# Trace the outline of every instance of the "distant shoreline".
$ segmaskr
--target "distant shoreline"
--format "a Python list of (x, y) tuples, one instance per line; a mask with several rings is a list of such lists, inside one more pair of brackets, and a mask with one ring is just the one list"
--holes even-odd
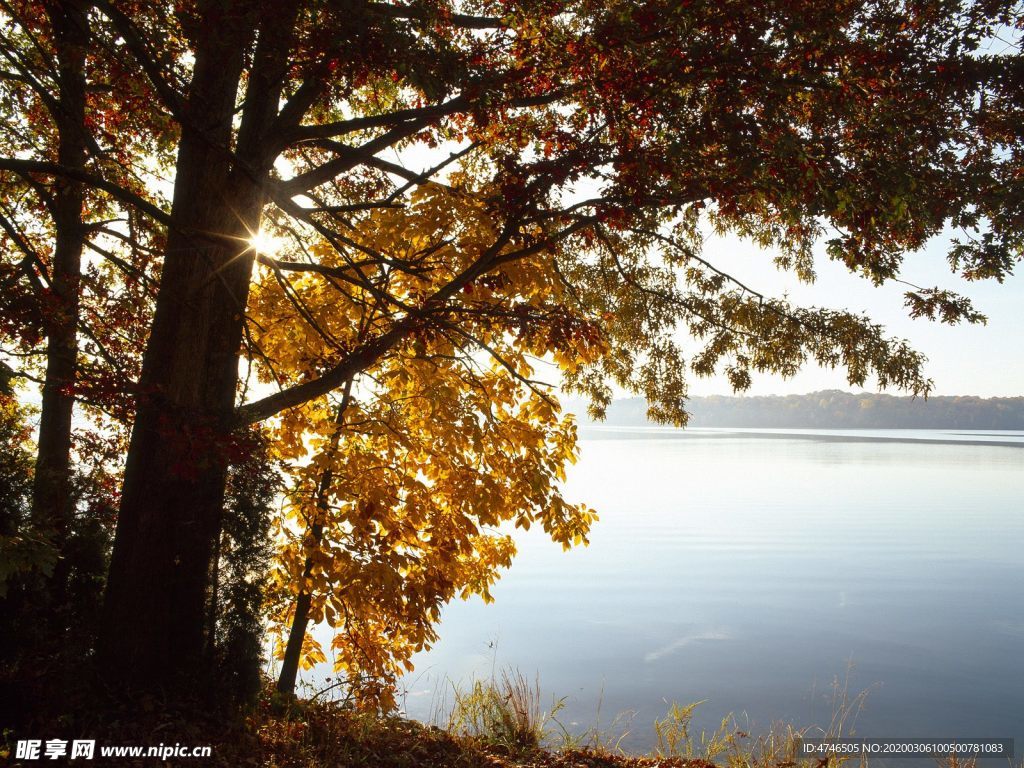
[[(790, 429), (927, 429), (1000, 431), (1024, 430), (1024, 397), (984, 398), (973, 396), (934, 396), (927, 399), (879, 394), (855, 394), (834, 389), (801, 395), (777, 396), (714, 396), (689, 398), (684, 405), (691, 418), (687, 426), (705, 428)], [(641, 398), (616, 399), (608, 406), (605, 421), (593, 422), (586, 418), (587, 406), (582, 400), (570, 399), (564, 404), (567, 411), (581, 414), (581, 423), (593, 423), (614, 426), (654, 426), (647, 418), (647, 403)]]
[[(726, 438), (743, 437), (777, 439), (793, 439), (814, 440), (822, 442), (880, 442), (972, 446), (1024, 448), (1024, 431), (1019, 441), (1001, 440), (959, 440), (952, 438), (935, 438), (886, 435), (821, 434), (795, 431), (801, 429), (823, 429), (816, 428), (765, 428), (785, 430), (776, 432), (754, 431), (759, 428), (715, 427), (673, 428), (656, 425), (613, 425), (588, 422), (580, 424), (580, 430), (603, 430), (607, 434), (617, 431), (634, 433), (636, 439), (652, 438), (657, 439), (684, 439), (698, 437), (715, 437)], [(1002, 436), (980, 431), (978, 436)]]

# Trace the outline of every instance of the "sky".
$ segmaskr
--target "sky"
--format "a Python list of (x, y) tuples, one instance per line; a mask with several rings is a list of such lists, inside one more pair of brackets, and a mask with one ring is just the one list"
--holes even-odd
[[(985, 397), (1024, 396), (1024, 330), (1019, 319), (1024, 302), (1024, 275), (1019, 272), (1001, 284), (991, 281), (968, 283), (951, 272), (945, 259), (950, 239), (937, 237), (923, 251), (907, 254), (900, 277), (924, 288), (937, 286), (954, 290), (971, 298), (977, 310), (988, 316), (987, 326), (951, 326), (928, 320), (909, 318), (902, 301), (906, 286), (895, 284), (876, 287), (868, 280), (851, 274), (844, 265), (828, 260), (823, 245), (816, 252), (817, 281), (808, 287), (772, 264), (772, 253), (739, 238), (713, 236), (706, 239), (703, 256), (759, 292), (775, 296), (788, 295), (794, 304), (821, 306), (865, 313), (886, 327), (890, 336), (907, 339), (913, 348), (927, 356), (926, 373), (934, 382), (934, 395), (975, 395)], [(842, 369), (828, 370), (811, 364), (790, 380), (774, 375), (756, 375), (748, 395), (799, 394), (825, 389), (874, 392), (878, 389), (870, 381), (865, 388), (850, 387)], [(691, 396), (732, 394), (723, 376), (707, 379), (691, 379)]]

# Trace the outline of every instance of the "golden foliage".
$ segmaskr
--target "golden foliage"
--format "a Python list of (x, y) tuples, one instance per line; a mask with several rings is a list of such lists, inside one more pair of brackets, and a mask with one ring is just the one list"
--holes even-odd
[[(567, 367), (599, 355), (603, 347), (598, 334), (551, 334), (558, 317), (548, 326), (532, 322), (513, 334), (500, 315), (511, 300), (523, 307), (518, 316), (552, 314), (560, 288), (539, 262), (519, 262), (512, 276), (474, 288), (473, 309), (455, 329), (442, 325), (419, 329), (366, 369), (339, 397), (321, 397), (284, 413), (275, 427), (274, 450), (290, 470), (291, 486), (276, 532), (281, 543), (273, 580), (273, 629), (286, 633), (294, 599), (302, 590), (311, 596), (310, 620), (333, 627), (336, 668), (346, 675), (367, 707), (392, 704), (390, 682), (410, 668), (412, 655), (434, 643), (441, 605), (457, 596), (491, 598), (491, 587), (516, 552), (509, 526), (527, 529), (536, 524), (565, 548), (586, 542), (594, 511), (563, 499), (559, 485), (576, 456), (576, 429), (572, 416), (563, 416), (549, 386), (529, 380), (537, 359), (548, 357)], [(266, 358), (253, 361), (264, 381), (287, 374), (293, 382), (312, 375), (334, 346), (360, 345), (395, 322), (394, 312), (360, 291), (342, 295), (317, 274), (289, 281), (268, 272), (252, 294), (251, 313), (254, 339)], [(480, 199), (434, 185), (414, 198), (409, 211), (375, 210), (359, 230), (362, 247), (393, 259), (418, 260), (416, 274), (396, 274), (388, 289), (395, 301), (412, 305), (460, 272), (494, 237)], [(305, 642), (303, 667), (324, 660), (320, 646)], [(305, 318), (297, 317), (293, 297), (301, 294)], [(317, 256), (325, 263), (331, 251), (325, 246)]]

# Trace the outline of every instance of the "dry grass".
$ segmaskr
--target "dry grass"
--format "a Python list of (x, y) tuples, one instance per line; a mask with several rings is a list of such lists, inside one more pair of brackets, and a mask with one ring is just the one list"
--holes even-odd
[(365, 715), (329, 702), (299, 702), (284, 713), (265, 701), (249, 725), (256, 735), (260, 751), (244, 753), (220, 750), (218, 764), (237, 766), (260, 765), (270, 768), (463, 768), (715, 768), (701, 761), (624, 755), (603, 750), (576, 748), (552, 751), (541, 748), (550, 714), (541, 708), (539, 686), (519, 674), (508, 672), (495, 681), (476, 683), (467, 691), (457, 691), (448, 729), (425, 725), (399, 718)]
[(542, 708), (539, 678), (532, 683), (519, 671), (504, 670), (500, 676), (487, 681), (474, 681), (468, 690), (461, 690), (453, 685), (454, 703), (447, 718), (446, 729), (451, 733), (476, 739), (511, 755), (525, 754), (538, 750), (545, 739), (547, 725), (560, 706), (556, 701), (547, 713)]
[[(840, 768), (846, 761), (800, 757), (795, 749), (800, 738), (827, 738), (853, 735), (857, 715), (864, 706), (867, 692), (848, 697), (845, 682), (835, 682), (831, 722), (823, 728), (799, 729), (782, 723), (755, 737), (729, 715), (714, 732), (694, 732), (692, 717), (700, 703), (684, 706), (674, 704), (654, 723), (655, 751), (645, 756), (623, 754), (620, 748), (624, 720), (617, 718), (603, 730), (596, 724), (579, 734), (571, 734), (555, 719), (561, 700), (544, 709), (539, 683), (511, 670), (484, 682), (476, 682), (465, 692), (453, 687), (455, 700), (441, 727), (425, 725), (398, 717), (359, 713), (343, 700), (282, 700), (273, 694), (271, 685), (242, 723), (192, 723), (183, 731), (183, 720), (172, 712), (154, 708), (152, 721), (144, 730), (104, 718), (102, 728), (98, 719), (88, 731), (106, 743), (151, 743), (156, 733), (166, 743), (211, 744), (214, 756), (203, 764), (236, 768), (479, 768)], [(977, 768), (974, 760), (952, 759), (936, 761), (939, 768)], [(151, 765), (155, 762), (123, 760), (118, 765)], [(0, 743), (0, 757), (14, 745)]]

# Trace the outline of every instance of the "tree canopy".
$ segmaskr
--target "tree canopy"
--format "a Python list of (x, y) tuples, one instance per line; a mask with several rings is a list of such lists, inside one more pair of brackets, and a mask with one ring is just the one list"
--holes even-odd
[[(282, 546), (270, 592), (283, 625), (293, 599), (341, 630), (336, 644), (348, 672), (385, 680), (431, 639), (439, 605), (457, 594), (484, 594), (513, 550), (499, 523), (538, 524), (564, 545), (584, 539), (594, 513), (562, 500), (557, 481), (575, 454), (573, 426), (561, 417), (552, 384), (585, 397), (600, 415), (617, 386), (645, 396), (652, 419), (685, 424), (687, 378), (724, 372), (737, 391), (749, 387), (753, 370), (790, 375), (809, 360), (846, 370), (849, 382), (928, 393), (922, 356), (864, 316), (843, 308), (803, 307), (756, 291), (701, 247), (708, 231), (737, 233), (767, 248), (779, 267), (813, 283), (816, 242), (827, 241), (827, 256), (877, 284), (899, 279), (903, 256), (951, 230), (950, 270), (964, 280), (1003, 279), (1022, 258), (1021, 9), (1017, 3), (957, 0), (699, 3), (655, 0), (501, 0), (381, 2), (358, 0), (189, 0), (180, 3), (3, 1), (0, 47), (0, 230), (2, 343), (14, 377), (42, 382), (44, 396), (36, 477), (67, 477), (75, 401), (103, 426), (92, 438), (127, 444), (97, 652), (108, 679), (138, 688), (194, 680), (212, 642), (229, 466), (250, 454), (252, 426), (271, 436), (266, 460), (280, 462), (289, 489), (276, 530)], [(906, 286), (908, 312), (950, 323), (985, 319), (965, 298), (943, 286)], [(62, 501), (64, 512), (35, 519), (60, 551), (77, 508)], [(688, 328), (696, 346), (681, 348), (678, 328)]]

